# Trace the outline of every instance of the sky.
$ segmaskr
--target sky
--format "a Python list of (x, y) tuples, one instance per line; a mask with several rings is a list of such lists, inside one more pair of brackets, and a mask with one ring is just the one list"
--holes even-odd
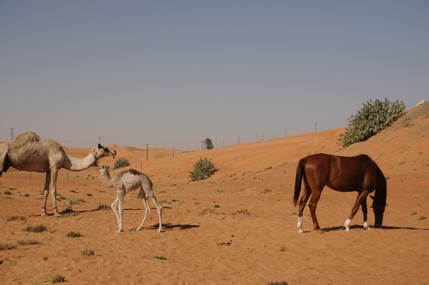
[(91, 147), (99, 143), (138, 147), (158, 147), (191, 150), (201, 149), (201, 141), (210, 137), (216, 147), (266, 140), (303, 133), (346, 127), (350, 116), (354, 115), (368, 100), (403, 100), (409, 110), (422, 100), (429, 101), (429, 1), (363, 0), (304, 0), (300, 1), (278, 0), (161, 0), (157, 1), (61, 0), (0, 0), (0, 140), (10, 140), (12, 127), (15, 135), (29, 130), (69, 147)]

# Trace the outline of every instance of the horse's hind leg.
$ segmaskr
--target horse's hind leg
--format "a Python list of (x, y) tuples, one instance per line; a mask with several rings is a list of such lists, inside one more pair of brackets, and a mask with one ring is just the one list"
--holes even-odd
[(351, 222), (357, 211), (360, 205), (362, 204), (362, 208), (364, 213), (364, 219), (366, 222), (366, 215), (367, 209), (366, 209), (365, 210), (363, 204), (365, 200), (365, 208), (366, 208), (366, 202), (366, 198), (369, 193), (368, 191), (363, 191), (358, 194), (358, 195), (353, 206), (349, 217), (346, 221), (344, 225), (346, 231), (349, 231), (349, 229)]
[(304, 192), (299, 201), (299, 209), (297, 226), (298, 228), (298, 232), (301, 233), (303, 232), (302, 226), (303, 220), (303, 212), (306, 204), (311, 194), (311, 189), (306, 181), (303, 183), (305, 184), (305, 188)]
[(318, 201), (320, 198), (322, 191), (322, 189), (321, 189), (317, 191), (313, 191), (309, 205), (310, 210), (313, 222), (314, 230), (319, 231), (321, 230), (319, 225), (318, 222), (316, 214), (316, 209)]

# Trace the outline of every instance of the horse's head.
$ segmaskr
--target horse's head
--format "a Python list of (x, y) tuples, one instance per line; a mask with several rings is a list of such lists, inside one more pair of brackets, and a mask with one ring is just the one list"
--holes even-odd
[(383, 217), (386, 204), (386, 191), (385, 187), (384, 190), (380, 190), (376, 191), (375, 196), (376, 197), (372, 196), (370, 197), (374, 200), (373, 201), (372, 207), (374, 212), (375, 220), (374, 226), (377, 227), (381, 227), (383, 222)]

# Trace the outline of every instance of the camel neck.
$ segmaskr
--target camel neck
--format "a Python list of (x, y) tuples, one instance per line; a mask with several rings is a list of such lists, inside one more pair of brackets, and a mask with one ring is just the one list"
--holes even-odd
[(65, 164), (64, 168), (74, 171), (78, 171), (86, 169), (92, 166), (93, 166), (96, 161), (95, 155), (91, 152), (86, 157), (82, 158), (83, 159), (73, 157), (69, 155), (67, 155), (68, 160)]
[(104, 172), (103, 172), (101, 176), (102, 181), (105, 187), (112, 188), (113, 186), (113, 180), (111, 179), (109, 171), (108, 170)]

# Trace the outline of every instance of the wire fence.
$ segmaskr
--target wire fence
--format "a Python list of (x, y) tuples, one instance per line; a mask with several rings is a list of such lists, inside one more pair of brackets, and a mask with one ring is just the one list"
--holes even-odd
[[(98, 142), (109, 144), (113, 144), (121, 146), (127, 146), (141, 149), (154, 148), (162, 148), (176, 150), (182, 150), (193, 151), (205, 149), (205, 139), (210, 137), (215, 148), (251, 143), (259, 142), (306, 133), (314, 132), (338, 128), (345, 127), (340, 125), (332, 123), (328, 124), (322, 124), (316, 123), (306, 128), (286, 128), (281, 130), (268, 132), (256, 132), (252, 134), (238, 134), (237, 136), (213, 137), (207, 136), (195, 141), (195, 143), (188, 144), (181, 142), (175, 143), (174, 139), (168, 142), (160, 142), (143, 139), (127, 139), (111, 137), (89, 136), (84, 136), (54, 133), (47, 133), (39, 134), (40, 136), (52, 138), (61, 144), (67, 147), (86, 148), (91, 147)], [(15, 134), (21, 133), (20, 130), (13, 129), (7, 130), (4, 129), (0, 131), (0, 141), (6, 142), (11, 140)]]

